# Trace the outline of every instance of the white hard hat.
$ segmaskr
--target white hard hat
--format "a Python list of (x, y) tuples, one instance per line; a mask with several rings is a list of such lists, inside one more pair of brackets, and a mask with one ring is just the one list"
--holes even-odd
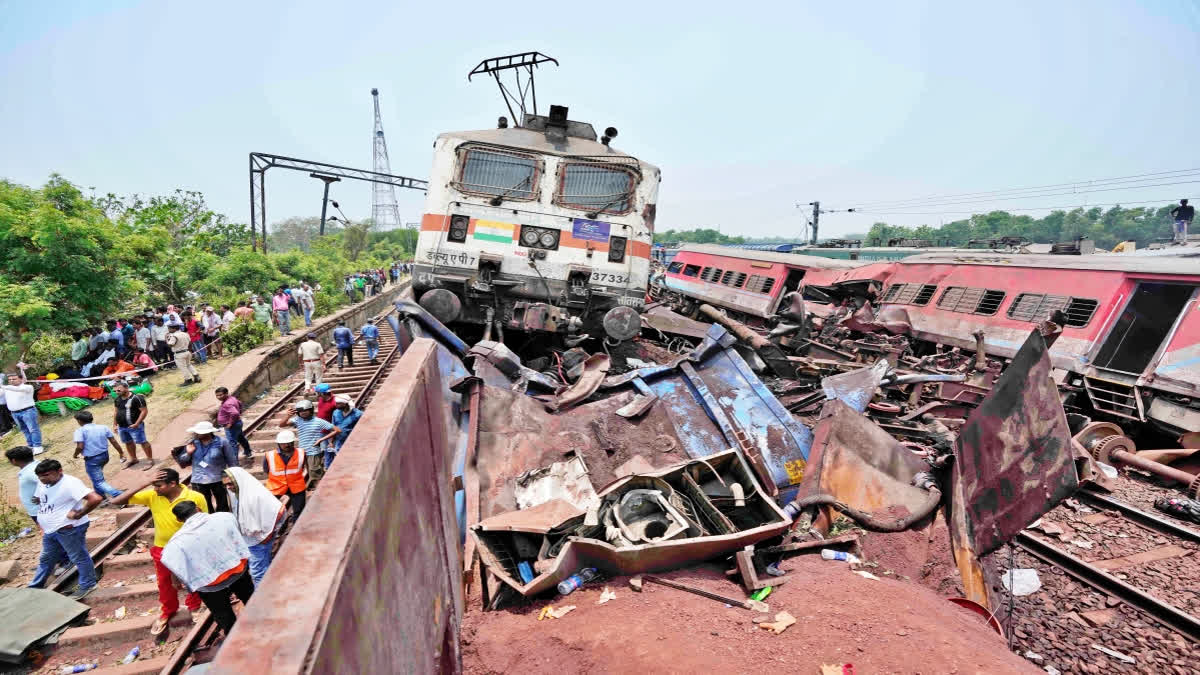
[(289, 430), (282, 430), (277, 435), (275, 439), (277, 444), (292, 443), (296, 441), (296, 437), (293, 431)]
[(297, 410), (308, 409), (312, 409), (313, 405), (311, 401), (307, 399), (302, 398), (293, 405), (293, 409)]

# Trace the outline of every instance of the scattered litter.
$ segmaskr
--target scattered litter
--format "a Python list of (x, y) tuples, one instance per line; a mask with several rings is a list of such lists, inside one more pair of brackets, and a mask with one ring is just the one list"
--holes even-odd
[(772, 586), (767, 586), (753, 593), (750, 597), (750, 599), (756, 601), (761, 602), (772, 593)]
[(98, 668), (98, 663), (84, 663), (86, 664), (66, 665), (61, 668), (59, 672), (65, 675), (84, 672)]
[(616, 599), (616, 593), (606, 586), (603, 590), (601, 596), (596, 604), (600, 605), (604, 604), (608, 601)]
[(1002, 582), (1005, 588), (1009, 590), (1016, 596), (1022, 596), (1029, 595), (1038, 591), (1041, 587), (1040, 577), (1035, 569), (1028, 568), (1012, 569), (1002, 576)]
[(1036, 662), (1040, 662), (1044, 660), (1043, 656), (1032, 651), (1028, 649), (1024, 654), (1025, 658)]
[(157, 577), (155, 574), (149, 574), (151, 575), (147, 575), (147, 579), (150, 581), (156, 581)]
[(551, 608), (547, 615), (555, 619), (559, 619), (561, 618), (570, 612), (576, 609), (576, 606), (572, 605), (568, 605), (557, 608), (558, 609)]
[(786, 572), (782, 571), (778, 566), (778, 563), (771, 563), (764, 568), (768, 575), (778, 577), (785, 576)]
[(122, 664), (129, 664), (137, 660), (140, 654), (140, 646), (135, 645), (126, 655), (122, 660)]
[(1092, 647), (1097, 649), (1105, 654), (1124, 662), (1130, 664), (1136, 663), (1136, 659), (1127, 655), (1104, 647), (1096, 644), (1092, 644)]
[(121, 606), (114, 611), (114, 618), (118, 619), (122, 619), (127, 615), (127, 610), (125, 606)]
[(796, 623), (796, 619), (787, 610), (776, 613), (774, 622), (764, 622), (759, 624), (760, 628), (770, 630), (775, 634), (780, 634), (790, 626)]
[(856, 556), (854, 554), (830, 549), (821, 549), (821, 557), (826, 560), (833, 560), (844, 561), (853, 564), (860, 564), (861, 560)]
[(115, 582), (114, 587), (122, 587), (126, 584), (125, 583), (124, 581), (120, 581), (116, 583)]
[(1154, 504), (1155, 508), (1178, 518), (1200, 524), (1200, 501), (1183, 498), (1171, 497), (1166, 497), (1155, 500)]
[(856, 574), (865, 578), (873, 580), (882, 580), (878, 576), (866, 571), (855, 571), (855, 575)]
[(1094, 545), (1091, 541), (1080, 539), (1074, 539), (1069, 542), (1070, 544), (1083, 549), (1088, 550), (1092, 549)]

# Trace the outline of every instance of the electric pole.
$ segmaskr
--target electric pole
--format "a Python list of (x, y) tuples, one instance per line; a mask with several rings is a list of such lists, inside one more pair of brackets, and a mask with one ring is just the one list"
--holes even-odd
[(323, 237), (325, 227), (327, 207), (329, 200), (329, 187), (331, 183), (340, 182), (340, 178), (333, 176), (315, 173), (310, 173), (310, 177), (316, 178), (324, 182), (324, 194), (323, 198), (320, 224), (319, 235)]
[(814, 201), (809, 203), (812, 207), (811, 239), (810, 244), (814, 246), (817, 244), (818, 238), (818, 227), (820, 211), (820, 201)]

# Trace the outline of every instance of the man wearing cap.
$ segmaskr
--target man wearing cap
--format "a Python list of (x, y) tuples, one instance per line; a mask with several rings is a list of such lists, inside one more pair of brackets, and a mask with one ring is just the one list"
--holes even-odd
[(304, 367), (305, 387), (306, 392), (315, 385), (321, 383), (323, 376), (323, 359), (324, 349), (317, 340), (315, 333), (308, 333), (305, 341), (298, 346), (298, 353)]
[(314, 486), (324, 474), (323, 448), (325, 443), (335, 437), (341, 430), (329, 422), (315, 416), (312, 402), (306, 399), (301, 399), (294, 405), (296, 415), (280, 425), (295, 427), (298, 446), (304, 453), (311, 482)]
[(336, 404), (330, 385), (326, 383), (322, 383), (315, 386), (314, 389), (317, 395), (317, 400), (315, 404), (316, 416), (328, 422), (333, 422), (333, 414)]
[(353, 355), (354, 337), (352, 331), (346, 327), (344, 320), (339, 320), (336, 328), (333, 330), (332, 335), (338, 351), (337, 362), (338, 370), (341, 372), (343, 364), (343, 357), (346, 361), (348, 366), (354, 368)]
[(362, 416), (362, 411), (354, 407), (353, 401), (349, 395), (339, 395), (334, 398), (336, 406), (332, 415), (332, 422), (340, 431), (334, 440), (332, 452), (326, 451), (325, 456), (325, 467), (327, 470), (334, 458), (341, 448), (352, 430)]
[(236, 449), (230, 445), (226, 439), (216, 435), (217, 428), (207, 421), (202, 421), (187, 430), (195, 436), (188, 448), (192, 467), (191, 484), (193, 488), (207, 498), (210, 512), (229, 511), (228, 496), (222, 484), (223, 473), (226, 468), (238, 466)]
[(305, 506), (308, 475), (305, 457), (296, 446), (296, 434), (287, 428), (276, 434), (276, 448), (269, 451), (263, 458), (263, 471), (267, 475), (266, 488), (277, 497), (288, 496), (293, 518), (298, 518)]
[(200, 382), (199, 374), (192, 365), (190, 349), (191, 340), (188, 334), (180, 330), (181, 323), (173, 323), (168, 326), (168, 334), (166, 340), (167, 347), (173, 355), (175, 365), (183, 376), (182, 386)]
[(379, 332), (378, 328), (375, 324), (375, 318), (370, 318), (367, 322), (360, 330), (360, 336), (366, 344), (367, 356), (371, 364), (376, 364), (379, 347)]
[[(161, 607), (160, 615), (150, 630), (156, 636), (164, 631), (169, 620), (179, 609), (178, 591), (172, 583), (171, 573), (161, 562), (162, 550), (182, 525), (172, 514), (172, 507), (183, 501), (193, 502), (202, 511), (207, 510), (207, 501), (203, 495), (181, 484), (178, 472), (168, 468), (157, 471), (140, 485), (124, 492), (110, 501), (115, 507), (127, 503), (150, 508), (154, 527), (154, 538), (150, 553), (155, 569), (159, 599)], [(192, 612), (198, 611), (201, 605), (200, 596), (190, 592), (185, 599), (185, 605)]]

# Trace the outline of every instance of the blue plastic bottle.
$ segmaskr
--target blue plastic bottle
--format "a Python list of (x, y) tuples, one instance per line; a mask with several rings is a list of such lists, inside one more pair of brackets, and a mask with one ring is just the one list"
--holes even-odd
[(558, 584), (557, 589), (561, 595), (568, 595), (586, 583), (596, 578), (598, 574), (596, 568), (583, 568), (577, 573), (569, 577)]

